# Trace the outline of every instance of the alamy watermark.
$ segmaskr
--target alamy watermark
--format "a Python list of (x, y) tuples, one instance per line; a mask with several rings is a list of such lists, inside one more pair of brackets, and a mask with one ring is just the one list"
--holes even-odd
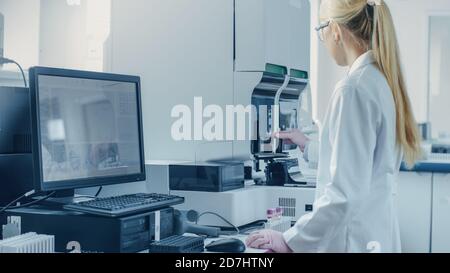
[[(279, 106), (275, 105), (271, 106), (263, 105), (257, 107), (254, 105), (226, 105), (225, 109), (218, 105), (203, 105), (203, 98), (195, 96), (193, 109), (186, 105), (178, 105), (174, 106), (171, 112), (171, 117), (176, 121), (172, 124), (171, 133), (173, 140), (178, 141), (200, 141), (204, 140), (209, 141), (234, 141), (255, 140), (260, 139), (264, 141), (272, 139), (272, 129), (276, 130), (278, 128), (269, 128), (268, 124), (273, 124), (272, 121), (278, 120)], [(257, 115), (260, 119), (257, 123)], [(255, 133), (259, 130), (259, 136)]]

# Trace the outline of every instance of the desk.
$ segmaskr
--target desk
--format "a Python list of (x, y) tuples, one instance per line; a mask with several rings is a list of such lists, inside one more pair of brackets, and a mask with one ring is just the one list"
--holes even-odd
[[(35, 206), (36, 207), (8, 210), (4, 216), (12, 216), (21, 217), (21, 225), (23, 233), (30, 232), (35, 232), (39, 234), (55, 235), (56, 239), (56, 251), (61, 252), (66, 252), (68, 242), (78, 242), (82, 249), (88, 252), (137, 252), (147, 247), (150, 242), (137, 243), (137, 245), (133, 244), (134, 249), (124, 245), (122, 239), (126, 236), (130, 236), (130, 233), (126, 233), (125, 224), (131, 229), (137, 221), (147, 228), (142, 231), (137, 231), (136, 235), (141, 235), (141, 233), (154, 232), (149, 226), (152, 220), (153, 212), (151, 212), (119, 218), (100, 217), (81, 213)], [(245, 243), (247, 235), (239, 235), (235, 236), (222, 236), (221, 238), (237, 238)], [(247, 249), (246, 253), (264, 253), (264, 250)], [(207, 245), (220, 237), (215, 239), (207, 239), (204, 244)], [(161, 226), (161, 232), (167, 229)], [(167, 213), (171, 214), (167, 208)], [(171, 234), (165, 234), (167, 237)], [(145, 240), (149, 240), (148, 236)]]

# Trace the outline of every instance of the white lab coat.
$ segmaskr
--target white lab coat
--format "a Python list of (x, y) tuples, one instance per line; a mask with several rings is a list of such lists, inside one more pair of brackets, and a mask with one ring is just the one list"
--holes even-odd
[(285, 233), (284, 238), (294, 252), (348, 252), (352, 253), (381, 252), (396, 253), (401, 251), (398, 223), (394, 199), (396, 181), (403, 156), (402, 151), (396, 143), (396, 113), (393, 95), (385, 77), (375, 65), (372, 53), (369, 51), (358, 58), (351, 68), (347, 77), (338, 83), (329, 105), (327, 114), (321, 130), (319, 149), (310, 147), (309, 152), (319, 150), (319, 162), (316, 198), (313, 213), (306, 215), (299, 220), (294, 227)]

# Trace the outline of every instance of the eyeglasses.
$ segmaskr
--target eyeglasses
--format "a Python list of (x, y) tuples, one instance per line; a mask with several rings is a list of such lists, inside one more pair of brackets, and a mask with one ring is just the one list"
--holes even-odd
[(315, 29), (318, 35), (319, 40), (322, 42), (324, 41), (324, 35), (323, 31), (326, 27), (330, 26), (331, 22), (331, 20), (329, 20), (327, 21), (322, 23), (317, 27)]

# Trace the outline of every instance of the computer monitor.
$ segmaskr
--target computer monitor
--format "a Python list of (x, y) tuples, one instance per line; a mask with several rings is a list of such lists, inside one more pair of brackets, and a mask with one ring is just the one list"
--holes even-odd
[(145, 169), (140, 90), (140, 77), (80, 71), (38, 67), (30, 68), (31, 125), (34, 178), (35, 190), (44, 192), (69, 190), (73, 189), (141, 181), (145, 180)]

